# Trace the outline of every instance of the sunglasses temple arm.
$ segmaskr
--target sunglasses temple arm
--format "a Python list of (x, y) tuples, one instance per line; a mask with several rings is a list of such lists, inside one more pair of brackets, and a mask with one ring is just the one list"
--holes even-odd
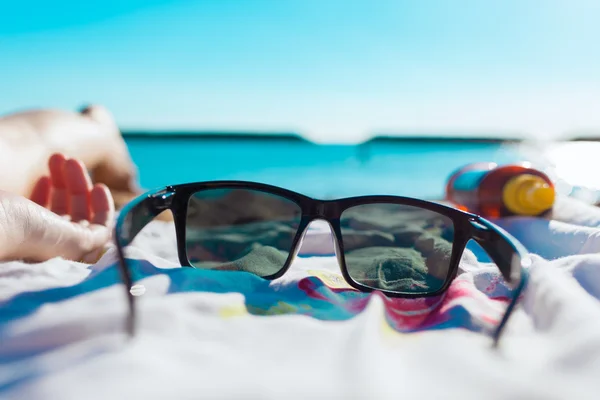
[[(130, 336), (135, 336), (135, 326), (136, 314), (135, 299), (131, 292), (131, 288), (133, 285), (133, 279), (127, 267), (123, 248), (119, 244), (116, 246), (119, 259), (118, 266), (121, 279), (124, 285), (125, 293), (127, 299), (128, 311), (125, 324), (126, 333)], [(115, 232), (116, 241), (118, 241), (117, 233)]]
[(523, 290), (527, 283), (528, 273), (524, 268), (521, 272), (521, 276), (519, 282), (517, 286), (513, 291), (513, 296), (500, 322), (496, 328), (493, 334), (493, 346), (498, 348), (499, 340), (508, 321), (520, 297)]
[(128, 305), (128, 313), (126, 321), (126, 331), (129, 336), (134, 336), (136, 315), (135, 299), (131, 291), (133, 284), (133, 278), (127, 266), (126, 260), (124, 252), (124, 248), (131, 243), (140, 231), (156, 216), (170, 207), (170, 202), (172, 193), (165, 193), (164, 190), (159, 192), (145, 194), (132, 201), (121, 210), (120, 215), (116, 223), (114, 236), (119, 260), (119, 271), (125, 288)]
[(522, 244), (515, 238), (507, 232), (495, 224), (481, 217), (479, 217), (472, 221), (472, 224), (475, 229), (474, 237), (476, 241), (488, 254), (500, 270), (505, 280), (512, 288), (513, 295), (503, 316), (499, 324), (493, 334), (494, 347), (497, 347), (499, 340), (528, 280), (528, 271), (523, 267), (529, 259), (528, 252)]

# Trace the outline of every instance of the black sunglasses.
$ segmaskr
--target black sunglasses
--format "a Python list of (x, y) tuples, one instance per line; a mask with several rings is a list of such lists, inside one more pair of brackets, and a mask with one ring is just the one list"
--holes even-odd
[(239, 181), (212, 181), (169, 186), (145, 193), (127, 204), (122, 210), (116, 223), (115, 234), (120, 270), (127, 292), (129, 310), (126, 330), (133, 336), (135, 327), (135, 300), (130, 291), (133, 281), (123, 250), (149, 222), (167, 209), (173, 213), (177, 240), (178, 256), (182, 266), (205, 269), (246, 271), (267, 279), (276, 279), (286, 272), (299, 249), (307, 227), (313, 220), (324, 220), (329, 224), (333, 233), (336, 254), (344, 278), (352, 287), (365, 292), (377, 290), (391, 297), (412, 298), (434, 296), (444, 293), (457, 274), (460, 259), (468, 241), (472, 239), (483, 248), (498, 267), (504, 279), (513, 290), (513, 297), (493, 335), (495, 346), (526, 282), (527, 251), (517, 240), (496, 225), (479, 216), (434, 202), (397, 196), (367, 196), (330, 200), (318, 200), (282, 188), (259, 183)]

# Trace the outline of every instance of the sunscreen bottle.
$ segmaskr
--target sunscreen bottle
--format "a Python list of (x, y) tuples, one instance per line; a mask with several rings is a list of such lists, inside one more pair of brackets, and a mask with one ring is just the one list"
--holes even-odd
[(506, 165), (500, 165), (490, 162), (469, 164), (456, 171), (449, 177), (446, 187), (446, 199), (459, 209), (481, 215), (482, 217), (495, 218), (515, 215), (532, 216), (539, 216), (553, 208), (556, 194), (554, 184), (546, 174), (532, 167), (530, 163), (525, 162)]

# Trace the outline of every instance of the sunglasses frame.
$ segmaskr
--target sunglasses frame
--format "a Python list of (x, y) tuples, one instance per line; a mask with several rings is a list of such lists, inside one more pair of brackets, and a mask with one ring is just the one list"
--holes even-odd
[[(120, 274), (126, 287), (129, 309), (127, 321), (127, 332), (133, 336), (135, 331), (135, 298), (130, 292), (133, 282), (125, 257), (124, 249), (146, 225), (160, 213), (170, 210), (173, 214), (176, 233), (179, 261), (183, 267), (193, 267), (187, 258), (186, 241), (186, 222), (189, 199), (196, 193), (207, 190), (222, 189), (238, 189), (256, 191), (278, 196), (299, 205), (302, 215), (286, 262), (278, 272), (262, 278), (270, 280), (281, 277), (290, 267), (300, 248), (301, 242), (310, 223), (316, 220), (324, 220), (329, 224), (332, 232), (335, 251), (342, 274), (348, 284), (359, 291), (366, 292), (379, 291), (390, 297), (415, 298), (431, 297), (443, 294), (457, 275), (460, 260), (469, 240), (475, 240), (486, 252), (499, 268), (507, 284), (514, 292), (513, 297), (500, 323), (493, 334), (495, 346), (527, 280), (526, 268), (530, 262), (527, 251), (515, 238), (493, 223), (477, 215), (435, 202), (407, 197), (388, 195), (375, 195), (351, 197), (332, 200), (318, 200), (290, 190), (262, 183), (243, 181), (208, 181), (167, 186), (147, 192), (131, 201), (121, 210), (116, 223), (114, 236), (118, 253)], [(419, 293), (403, 293), (371, 288), (355, 281), (348, 272), (345, 260), (343, 240), (340, 222), (341, 214), (348, 209), (356, 206), (380, 203), (410, 206), (434, 212), (450, 219), (455, 227), (448, 273), (441, 288), (433, 292)]]

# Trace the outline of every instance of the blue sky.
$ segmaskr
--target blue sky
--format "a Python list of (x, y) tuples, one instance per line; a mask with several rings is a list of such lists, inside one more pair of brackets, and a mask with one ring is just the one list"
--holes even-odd
[(222, 0), (218, 1), (106, 0), (95, 2), (30, 0), (1, 3), (0, 19), (0, 114), (29, 107), (75, 108), (88, 101), (108, 105), (123, 128), (186, 129), (244, 129), (293, 130), (321, 140), (353, 140), (371, 132), (526, 132), (538, 135), (600, 128), (600, 1), (512, 0), (499, 1), (451, 0)]

